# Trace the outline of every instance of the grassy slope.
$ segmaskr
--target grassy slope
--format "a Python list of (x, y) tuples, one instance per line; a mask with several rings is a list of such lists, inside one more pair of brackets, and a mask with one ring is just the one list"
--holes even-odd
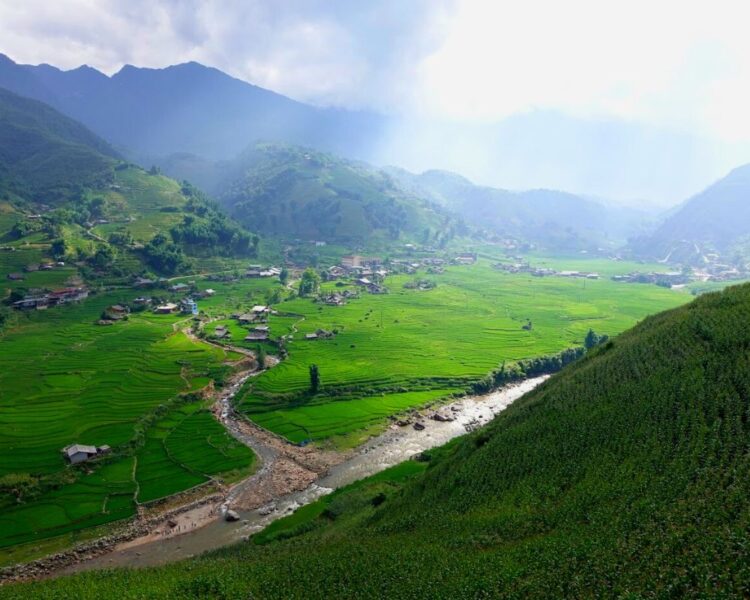
[(485, 428), (436, 452), (427, 471), (395, 489), (361, 487), (341, 496), (317, 516), (299, 520), (301, 535), (260, 546), (248, 543), (174, 565), (137, 572), (88, 573), (60, 580), (2, 589), (1, 597), (94, 598), (104, 595), (126, 598), (272, 598), (387, 597), (391, 598), (564, 597), (742, 597), (750, 582), (748, 547), (750, 476), (750, 435), (747, 414), (750, 391), (750, 329), (736, 325), (750, 321), (750, 285), (698, 298), (691, 305), (654, 316), (559, 374), (507, 410)]
[(434, 233), (447, 227), (452, 218), (427, 202), (404, 192), (385, 174), (371, 167), (308, 149), (291, 146), (263, 144), (246, 154), (223, 175), (224, 183), (219, 186), (222, 203), (242, 222), (258, 232), (283, 237), (373, 244), (398, 238), (421, 239), (426, 228)]
[[(647, 315), (687, 302), (689, 295), (652, 286), (618, 284), (607, 279), (587, 281), (553, 277), (545, 278), (500, 273), (484, 262), (471, 267), (451, 267), (442, 275), (428, 275), (439, 284), (429, 292), (403, 289), (410, 276), (389, 277), (386, 282), (392, 293), (378, 296), (366, 295), (341, 307), (322, 306), (307, 299), (292, 300), (276, 307), (281, 311), (300, 315), (299, 332), (288, 346), (290, 356), (282, 364), (256, 379), (251, 393), (244, 399), (242, 407), (255, 421), (295, 441), (311, 438), (321, 439), (365, 427), (390, 414), (465, 387), (469, 381), (480, 378), (503, 362), (553, 353), (581, 343), (589, 328), (611, 335), (619, 333)], [(307, 398), (300, 407), (300, 397), (288, 397), (289, 392), (303, 393), (309, 384), (308, 364), (319, 365), (324, 389), (357, 387), (331, 401), (330, 397)], [(305, 341), (302, 336), (319, 328), (340, 330), (333, 340)], [(532, 331), (521, 330), (527, 319), (532, 319)], [(395, 396), (393, 392), (420, 392)]]

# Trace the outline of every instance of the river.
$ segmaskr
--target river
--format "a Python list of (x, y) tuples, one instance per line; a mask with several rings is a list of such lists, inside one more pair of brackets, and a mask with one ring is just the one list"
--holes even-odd
[(240, 521), (228, 522), (219, 517), (212, 519), (205, 525), (182, 534), (135, 545), (126, 543), (110, 552), (68, 567), (63, 574), (85, 570), (119, 567), (144, 567), (158, 565), (194, 556), (203, 552), (238, 542), (259, 531), (272, 522), (332, 491), (404, 461), (423, 451), (441, 445), (486, 423), (513, 402), (543, 382), (547, 375), (523, 381), (482, 396), (467, 396), (441, 408), (439, 413), (452, 416), (452, 421), (420, 420), (425, 429), (417, 430), (411, 425), (400, 427), (396, 425), (362, 445), (350, 458), (331, 468), (327, 474), (301, 491), (288, 494), (259, 509), (239, 512)]

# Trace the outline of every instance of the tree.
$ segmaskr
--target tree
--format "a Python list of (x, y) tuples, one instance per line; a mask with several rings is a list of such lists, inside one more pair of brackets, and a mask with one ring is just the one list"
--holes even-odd
[(318, 367), (315, 363), (309, 366), (310, 382), (310, 390), (314, 395), (318, 392), (320, 385), (320, 376)]
[(265, 369), (266, 359), (266, 352), (264, 348), (260, 345), (258, 345), (256, 351), (256, 360), (258, 364), (258, 369), (261, 370)]
[(285, 285), (287, 284), (289, 277), (289, 270), (284, 267), (283, 267), (279, 275), (279, 279), (282, 284)]
[(314, 294), (319, 290), (320, 284), (320, 277), (318, 273), (311, 268), (307, 268), (302, 275), (299, 287), (299, 292), (300, 296), (306, 296)]
[(51, 251), (54, 257), (62, 257), (65, 255), (67, 248), (65, 240), (60, 238), (53, 241), (51, 245)]
[(594, 329), (589, 329), (584, 341), (584, 346), (587, 350), (592, 348), (596, 346), (599, 342), (601, 338), (592, 330)]

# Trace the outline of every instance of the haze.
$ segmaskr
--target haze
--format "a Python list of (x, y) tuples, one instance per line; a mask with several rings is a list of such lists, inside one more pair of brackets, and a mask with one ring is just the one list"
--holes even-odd
[(222, 2), (65, 1), (57, 2), (0, 2), (0, 50), (20, 62), (49, 63), (69, 69), (86, 63), (111, 75), (127, 63), (156, 68), (193, 60), (216, 67), (239, 78), (308, 103), (384, 113), (398, 117), (396, 126), (384, 132), (379, 160), (413, 169), (444, 168), (458, 171), (480, 182), (508, 188), (547, 187), (662, 206), (677, 203), (750, 158), (750, 122), (744, 116), (750, 100), (750, 43), (744, 29), (749, 9), (740, 1), (722, 1), (711, 6), (673, 1), (616, 3), (580, 0), (564, 3), (541, 1), (526, 2), (434, 1), (361, 3), (284, 1)]

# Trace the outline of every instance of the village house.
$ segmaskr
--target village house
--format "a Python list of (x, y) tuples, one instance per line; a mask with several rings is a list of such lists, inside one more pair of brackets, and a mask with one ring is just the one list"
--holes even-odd
[(133, 304), (141, 306), (145, 306), (151, 303), (152, 302), (151, 298), (143, 297), (138, 297), (133, 300)]
[(178, 283), (168, 288), (173, 292), (177, 293), (181, 292), (184, 292), (190, 289), (188, 285), (183, 283)]
[(10, 273), (7, 275), (7, 279), (13, 281), (20, 281), (24, 280), (24, 276), (20, 273)]
[(305, 335), (305, 339), (311, 341), (321, 339), (328, 339), (334, 337), (334, 333), (323, 329), (318, 329), (313, 333), (309, 333)]
[(190, 298), (186, 298), (180, 301), (180, 306), (181, 312), (184, 314), (198, 315), (199, 313), (198, 305), (196, 301)]
[(341, 306), (346, 304), (345, 298), (341, 295), (337, 293), (334, 293), (324, 297), (325, 304), (332, 306)]
[(476, 253), (465, 252), (457, 255), (455, 259), (455, 263), (462, 265), (470, 265), (476, 263), (477, 257)]
[(152, 279), (141, 277), (137, 277), (133, 283), (133, 287), (139, 288), (143, 288), (153, 286), (156, 282)]
[(265, 325), (253, 327), (245, 338), (246, 341), (268, 341), (270, 333), (270, 328)]
[(82, 287), (65, 288), (40, 295), (29, 296), (19, 301), (14, 302), (13, 307), (19, 309), (28, 309), (32, 308), (45, 309), (49, 306), (54, 306), (81, 300), (87, 298), (89, 293), (87, 289)]
[(107, 445), (103, 445), (98, 447), (91, 445), (75, 444), (71, 444), (62, 449), (63, 454), (70, 464), (78, 464), (100, 455), (108, 453), (112, 449)]
[(105, 311), (108, 318), (112, 320), (118, 320), (122, 319), (129, 314), (130, 310), (127, 306), (117, 304), (108, 307)]
[(215, 328), (213, 335), (216, 339), (225, 339), (231, 337), (231, 333), (229, 331), (226, 326), (220, 325)]
[(171, 303), (165, 303), (167, 304), (160, 305), (155, 308), (154, 311), (157, 314), (168, 314), (175, 313), (179, 308), (177, 304)]

